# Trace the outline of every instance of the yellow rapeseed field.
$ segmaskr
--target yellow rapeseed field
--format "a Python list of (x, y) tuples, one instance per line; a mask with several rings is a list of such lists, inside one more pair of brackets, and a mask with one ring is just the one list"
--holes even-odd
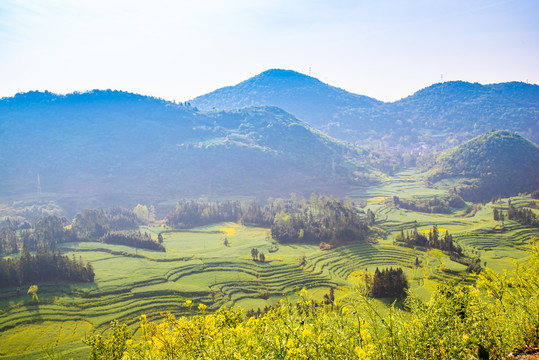
[(377, 196), (379, 197), (373, 197), (368, 199), (367, 202), (369, 204), (379, 204), (384, 202), (387, 198), (388, 197)]
[(228, 236), (234, 236), (236, 233), (236, 229), (234, 228), (221, 228), (218, 230)]
[[(426, 229), (424, 230), (419, 230), (418, 232), (427, 234), (428, 233), (432, 232), (432, 229)], [(448, 231), (448, 229), (444, 228), (438, 228), (438, 232), (440, 232), (438, 233)]]

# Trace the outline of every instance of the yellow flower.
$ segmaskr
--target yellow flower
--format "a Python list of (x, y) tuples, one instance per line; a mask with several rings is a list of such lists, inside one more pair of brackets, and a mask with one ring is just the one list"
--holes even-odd
[(354, 349), (355, 354), (357, 355), (359, 359), (364, 359), (368, 356), (367, 355), (363, 348), (362, 348), (358, 346)]
[(345, 306), (343, 306), (341, 310), (342, 314), (345, 315), (349, 313), (349, 309)]
[(191, 307), (192, 305), (192, 300), (187, 300), (184, 302), (184, 306), (187, 307)]
[(286, 344), (286, 347), (289, 348), (289, 349), (294, 347), (295, 345), (295, 343), (293, 339), (289, 338)]
[(311, 328), (312, 326), (308, 324), (307, 324), (302, 331), (302, 335), (303, 337), (307, 337), (311, 335)]
[(366, 329), (362, 329), (361, 331), (360, 329), (360, 335), (363, 341), (365, 342), (369, 340), (370, 338), (370, 336), (367, 330)]
[(364, 321), (362, 321), (361, 326), (364, 328), (370, 328), (370, 324), (368, 322)]
[(199, 303), (198, 310), (203, 312), (205, 311), (207, 307), (206, 305), (201, 303), (200, 305)]

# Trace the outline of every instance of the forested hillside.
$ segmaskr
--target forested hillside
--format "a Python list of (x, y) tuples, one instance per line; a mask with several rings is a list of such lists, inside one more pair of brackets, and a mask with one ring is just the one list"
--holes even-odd
[(277, 106), (293, 114), (300, 119), (321, 130), (325, 130), (335, 115), (343, 109), (356, 108), (369, 108), (382, 103), (375, 99), (350, 93), (344, 90), (326, 84), (317, 79), (291, 70), (271, 69), (233, 86), (222, 88), (210, 93), (191, 100), (192, 104), (202, 110), (217, 110), (222, 109), (229, 110), (252, 106)]
[(535, 142), (539, 142), (539, 86), (517, 82), (484, 85), (459, 81), (440, 83), (432, 85), (396, 102), (384, 103), (371, 98), (354, 94), (327, 85), (314, 78), (292, 71), (274, 69), (262, 73), (237, 85), (220, 89), (206, 95), (200, 96), (191, 101), (194, 105), (206, 110), (239, 108), (252, 105), (270, 105), (279, 106), (304, 121), (334, 137), (352, 142), (382, 141), (388, 146), (413, 147), (416, 143), (425, 142), (432, 146), (456, 145), (493, 128), (507, 129), (521, 134)]
[(494, 197), (515, 195), (521, 192), (532, 192), (539, 188), (539, 147), (517, 134), (506, 131), (491, 131), (475, 138), (458, 147), (444, 153), (437, 159), (436, 164), (429, 176), (430, 181), (437, 181), (448, 178), (462, 178), (466, 179), (456, 190), (465, 199), (475, 201), (485, 201)]
[(136, 197), (136, 202), (147, 197), (161, 198), (209, 195), (251, 195), (286, 194), (292, 192), (330, 191), (344, 188), (353, 183), (353, 173), (357, 168), (350, 163), (358, 151), (335, 141), (294, 118), (283, 110), (273, 107), (250, 108), (225, 112), (202, 113), (191, 107), (124, 92), (110, 91), (93, 91), (62, 96), (49, 93), (31, 92), (0, 100), (0, 135), (2, 142), (0, 149), (0, 195), (35, 194), (40, 190), (44, 193), (98, 193), (105, 200), (114, 195), (118, 204), (126, 197)]

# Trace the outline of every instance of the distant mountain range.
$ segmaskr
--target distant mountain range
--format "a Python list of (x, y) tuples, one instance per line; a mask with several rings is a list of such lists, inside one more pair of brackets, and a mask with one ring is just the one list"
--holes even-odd
[(537, 143), (539, 142), (539, 86), (516, 82), (486, 85), (458, 81), (435, 84), (401, 100), (391, 103), (384, 103), (368, 97), (350, 93), (323, 83), (316, 79), (293, 71), (272, 69), (264, 72), (235, 86), (226, 87), (193, 99), (190, 103), (203, 110), (242, 108), (248, 106), (277, 106), (333, 137), (352, 142), (364, 143), (367, 139), (376, 140), (384, 138), (391, 144), (407, 144), (420, 141), (435, 143), (457, 144), (492, 129), (505, 129), (517, 132)]
[[(29, 92), (0, 100), (0, 196), (17, 198), (20, 194), (37, 194), (39, 184), (43, 193), (98, 194), (109, 202), (122, 203), (122, 199), (150, 200), (202, 196), (261, 196), (288, 195), (291, 191), (306, 194), (314, 191), (344, 194), (352, 186), (375, 179), (368, 165), (395, 159), (385, 155), (389, 147), (407, 155), (416, 144), (443, 144), (442, 148), (447, 148), (493, 128), (509, 129), (535, 141), (539, 141), (539, 86), (520, 83), (485, 85), (456, 82), (436, 84), (394, 103), (384, 103), (368, 97), (352, 94), (296, 72), (284, 70), (269, 70), (233, 87), (224, 88), (192, 100), (189, 105), (181, 105), (150, 97), (110, 90), (58, 95), (47, 92)], [(451, 169), (471, 177), (477, 176), (453, 165), (455, 161), (483, 170), (475, 157), (463, 156), (458, 160), (442, 159), (433, 179), (455, 175)], [(516, 148), (518, 142), (496, 142), (501, 148), (486, 164)], [(329, 137), (374, 146), (371, 152)], [(499, 173), (499, 180), (506, 174), (525, 175), (505, 169)], [(508, 161), (520, 161), (521, 155)]]
[(515, 133), (507, 131), (490, 131), (444, 153), (437, 159), (436, 163), (429, 176), (431, 181), (439, 181), (443, 179), (453, 178), (462, 180), (456, 189), (464, 199), (472, 201), (487, 201), (494, 197), (500, 196), (504, 197), (516, 195), (521, 192), (532, 192), (539, 189), (539, 147)]
[(101, 194), (113, 202), (113, 196), (143, 199), (148, 197), (165, 199), (182, 197), (247, 195), (260, 196), (287, 194), (293, 191), (302, 193), (341, 191), (354, 182), (352, 172), (358, 169), (352, 162), (358, 151), (323, 134), (276, 107), (255, 107), (238, 110), (204, 113), (187, 106), (182, 106), (153, 98), (118, 91), (94, 91), (86, 93), (76, 93), (63, 96), (45, 92), (31, 92), (0, 100), (0, 196), (36, 193), (38, 176), (43, 193), (64, 193)]

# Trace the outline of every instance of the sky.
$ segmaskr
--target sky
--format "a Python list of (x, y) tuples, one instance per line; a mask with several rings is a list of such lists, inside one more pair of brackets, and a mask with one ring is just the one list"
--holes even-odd
[(539, 82), (539, 1), (433, 0), (169, 0), (0, 0), (0, 98), (32, 90), (49, 91), (62, 94), (93, 89), (116, 89), (178, 101), (186, 101), (224, 86), (234, 85), (270, 68), (290, 69), (315, 77), (326, 83), (357, 94), (370, 96), (383, 101), (395, 101), (440, 81), (461, 80), (486, 84), (510, 81)]

